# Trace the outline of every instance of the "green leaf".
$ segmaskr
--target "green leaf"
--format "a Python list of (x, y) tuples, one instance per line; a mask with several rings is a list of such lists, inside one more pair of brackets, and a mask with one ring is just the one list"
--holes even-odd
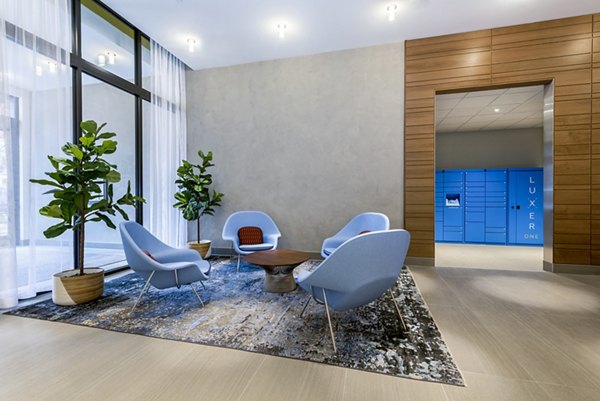
[(83, 158), (83, 153), (77, 146), (73, 145), (71, 145), (69, 150), (72, 155), (76, 158), (81, 161)]
[(109, 217), (98, 212), (94, 214), (103, 221), (109, 228), (116, 229), (116, 227)]
[(96, 122), (92, 120), (87, 120), (89, 121), (84, 121), (80, 123), (80, 128), (85, 132), (91, 132), (95, 134), (98, 127)]
[(48, 186), (53, 186), (58, 188), (62, 188), (63, 187), (59, 184), (53, 181), (42, 179), (30, 179), (30, 182)]
[(118, 171), (114, 170), (110, 170), (105, 176), (105, 180), (110, 183), (117, 183), (121, 181), (121, 175)]
[(71, 226), (66, 224), (63, 222), (60, 223), (52, 226), (46, 229), (43, 233), (46, 238), (54, 238), (59, 236), (69, 229), (71, 228)]
[(106, 133), (99, 134), (97, 137), (97, 139), (109, 139), (116, 136), (118, 134), (111, 132), (104, 132)]
[(39, 211), (41, 215), (48, 217), (55, 218), (60, 218), (64, 217), (62, 211), (58, 205), (50, 205), (42, 207)]

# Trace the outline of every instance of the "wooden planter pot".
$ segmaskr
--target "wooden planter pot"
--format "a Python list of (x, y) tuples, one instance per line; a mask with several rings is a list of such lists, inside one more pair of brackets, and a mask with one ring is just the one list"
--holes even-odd
[(188, 242), (188, 247), (191, 249), (195, 250), (200, 253), (201, 257), (204, 259), (208, 258), (211, 254), (211, 241), (209, 240), (200, 240), (200, 244), (196, 241), (194, 241)]
[(64, 306), (81, 304), (95, 300), (102, 296), (104, 288), (104, 270), (99, 268), (85, 268), (83, 276), (78, 275), (79, 270), (69, 270), (54, 274), (53, 279), (53, 286), (52, 299), (55, 304)]

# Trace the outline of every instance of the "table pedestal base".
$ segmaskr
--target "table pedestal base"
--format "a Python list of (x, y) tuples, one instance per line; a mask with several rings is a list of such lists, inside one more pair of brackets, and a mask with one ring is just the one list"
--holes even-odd
[(265, 276), (264, 287), (265, 291), (276, 293), (282, 293), (294, 291), (296, 288), (296, 284), (292, 272), (295, 266), (271, 266), (262, 268), (265, 270)]

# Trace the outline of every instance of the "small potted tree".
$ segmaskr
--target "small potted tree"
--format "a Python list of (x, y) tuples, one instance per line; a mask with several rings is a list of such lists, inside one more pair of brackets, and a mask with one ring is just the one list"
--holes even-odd
[(74, 230), (77, 234), (78, 258), (75, 269), (56, 273), (53, 278), (53, 301), (60, 305), (71, 305), (85, 303), (98, 298), (103, 294), (104, 284), (104, 271), (99, 268), (85, 268), (85, 225), (90, 222), (102, 222), (112, 229), (116, 228), (110, 217), (119, 213), (126, 221), (129, 217), (122, 206), (137, 206), (137, 202), (145, 202), (142, 198), (132, 195), (129, 182), (126, 193), (120, 198), (114, 201), (113, 184), (121, 181), (121, 176), (114, 165), (106, 161), (102, 156), (115, 153), (118, 143), (111, 139), (117, 135), (111, 132), (100, 132), (106, 124), (99, 125), (93, 121), (85, 121), (80, 124), (82, 134), (77, 144), (68, 143), (62, 147), (62, 152), (68, 157), (64, 158), (48, 156), (54, 171), (46, 172), (48, 179), (32, 179), (31, 182), (51, 187), (47, 193), (53, 194), (53, 199), (39, 211), (41, 215), (61, 220), (44, 231), (45, 238), (56, 238), (68, 230)]
[(204, 215), (214, 215), (214, 207), (221, 206), (221, 201), (224, 194), (216, 192), (215, 190), (210, 191), (210, 186), (212, 183), (212, 175), (207, 172), (208, 168), (215, 166), (212, 162), (213, 156), (212, 152), (205, 153), (201, 150), (197, 153), (201, 160), (201, 164), (196, 165), (184, 160), (177, 171), (178, 179), (175, 181), (180, 191), (175, 194), (176, 203), (173, 206), (181, 211), (185, 220), (190, 221), (196, 221), (197, 235), (197, 240), (188, 242), (188, 246), (192, 249), (198, 251), (203, 258), (210, 256), (211, 240), (201, 240), (200, 227), (200, 218)]

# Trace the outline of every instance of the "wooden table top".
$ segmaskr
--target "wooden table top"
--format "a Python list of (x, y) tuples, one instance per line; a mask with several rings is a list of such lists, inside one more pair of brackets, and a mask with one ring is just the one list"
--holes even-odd
[(271, 266), (298, 265), (308, 260), (310, 256), (307, 252), (282, 249), (276, 250), (258, 251), (243, 257), (247, 262), (260, 266)]

